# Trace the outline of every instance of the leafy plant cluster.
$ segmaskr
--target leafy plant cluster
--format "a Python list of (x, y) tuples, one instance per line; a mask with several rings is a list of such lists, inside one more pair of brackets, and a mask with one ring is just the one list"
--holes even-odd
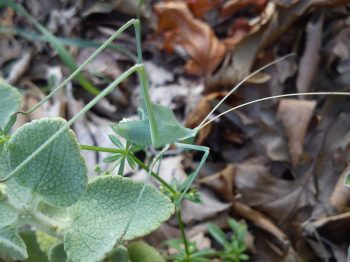
[[(183, 184), (169, 184), (151, 170), (170, 144), (195, 135), (195, 131), (182, 127), (177, 121), (172, 111), (168, 108), (151, 102), (148, 95), (146, 77), (141, 55), (139, 21), (132, 20), (124, 25), (78, 68), (61, 42), (42, 26), (23, 8), (11, 0), (7, 0), (0, 4), (6, 4), (33, 23), (57, 51), (62, 60), (73, 73), (42, 101), (27, 112), (20, 112), (22, 96), (15, 88), (4, 82), (0, 82), (0, 104), (2, 109), (0, 113), (0, 254), (5, 254), (5, 258), (11, 258), (21, 260), (35, 259), (53, 261), (145, 261), (138, 258), (141, 254), (151, 261), (161, 261), (165, 260), (153, 248), (142, 242), (132, 243), (127, 249), (120, 245), (125, 240), (131, 240), (147, 234), (154, 230), (171, 216), (176, 209), (182, 234), (182, 241), (186, 246), (187, 240), (181, 218), (180, 203), (185, 198), (199, 203), (198, 191), (189, 189), (209, 152), (207, 148), (183, 144), (177, 146), (187, 149), (195, 149), (205, 152), (200, 165)], [(79, 144), (70, 126), (121, 82), (134, 73), (138, 73), (143, 93), (143, 104), (140, 108), (140, 121), (125, 121), (112, 125), (113, 131), (127, 140), (125, 146), (116, 135), (109, 135), (116, 148), (104, 148)], [(83, 67), (95, 57), (129, 26), (134, 26), (138, 45), (138, 63), (125, 72), (101, 92), (93, 88), (80, 73)], [(74, 77), (88, 91), (97, 96), (69, 121), (59, 118), (45, 118), (28, 123), (10, 133), (18, 113), (28, 114), (34, 111)], [(81, 149), (108, 152), (112, 154), (103, 161), (113, 164), (111, 170), (96, 170), (101, 176), (88, 180), (86, 162), (80, 153)], [(161, 192), (143, 182), (136, 182), (123, 176), (126, 162), (134, 169), (138, 164), (161, 183)], [(148, 166), (135, 156), (136, 151), (145, 150), (147, 146), (164, 147)], [(185, 252), (186, 261), (191, 261), (191, 253)], [(111, 175), (114, 168), (118, 168), (118, 176)]]
[[(112, 154), (103, 161), (118, 165), (118, 176), (112, 176), (110, 171), (101, 172), (101, 176), (88, 181), (86, 164), (80, 153), (80, 147), (72, 130), (63, 127), (68, 123), (60, 118), (45, 118), (27, 123), (10, 135), (8, 133), (14, 122), (13, 117), (20, 108), (22, 95), (13, 87), (3, 82), (0, 85), (0, 103), (3, 107), (0, 117), (0, 178), (2, 182), (0, 186), (0, 252), (11, 258), (22, 260), (33, 257), (53, 261), (130, 261), (165, 261), (155, 249), (142, 242), (134, 242), (126, 248), (122, 246), (114, 247), (122, 239), (131, 240), (149, 233), (170, 217), (175, 212), (175, 207), (168, 195), (174, 200), (176, 195), (188, 185), (188, 179), (179, 188), (168, 185), (158, 177), (165, 186), (166, 195), (152, 187), (122, 176), (126, 161), (132, 167), (139, 165), (148, 171), (148, 167), (133, 154), (143, 148), (127, 142), (125, 146), (115, 135), (109, 135), (116, 148), (109, 150)], [(210, 249), (198, 251), (195, 243), (187, 241), (182, 224), (183, 239), (169, 241), (168, 245), (176, 249), (178, 253), (170, 257), (171, 261), (210, 261), (210, 258), (219, 257), (224, 261), (242, 261), (247, 259), (245, 242), (246, 226), (229, 219), (229, 224), (234, 232), (231, 239), (226, 239), (226, 234), (214, 225), (209, 225), (209, 232), (217, 242), (223, 246), (222, 252)], [(198, 203), (199, 199), (196, 191), (190, 191), (185, 197)], [(41, 149), (59, 130), (65, 130), (51, 143)], [(29, 225), (38, 230), (34, 232), (22, 232), (24, 227)], [(137, 203), (139, 192), (144, 189), (139, 205)], [(134, 218), (125, 232), (125, 227), (129, 222), (130, 217)], [(37, 242), (39, 247), (32, 244)]]
[[(216, 258), (220, 258), (220, 261), (231, 262), (241, 262), (249, 260), (249, 256), (246, 254), (247, 250), (246, 238), (247, 232), (247, 227), (245, 223), (237, 221), (229, 217), (228, 223), (231, 230), (227, 234), (214, 224), (208, 224), (208, 231), (210, 235), (221, 247), (220, 249), (216, 249), (210, 248), (199, 250), (196, 242), (188, 241), (184, 243), (183, 239), (175, 239), (167, 241), (167, 245), (178, 252), (175, 254), (168, 257), (172, 260), (170, 261), (183, 262), (209, 262)], [(229, 238), (228, 235), (232, 235)]]
[[(3, 109), (1, 113), (0, 126), (2, 132), (0, 148), (0, 178), (6, 182), (1, 183), (0, 218), (0, 252), (21, 260), (28, 257), (26, 245), (17, 232), (25, 225), (31, 225), (57, 239), (48, 251), (50, 260), (55, 261), (57, 254), (56, 250), (64, 247), (68, 260), (77, 261), (97, 261), (103, 259), (107, 253), (111, 250), (121, 236), (127, 241), (144, 235), (155, 229), (172, 215), (174, 207), (170, 199), (152, 187), (146, 185), (143, 196), (137, 209), (134, 208), (139, 193), (144, 184), (127, 178), (119, 176), (100, 176), (88, 182), (86, 163), (80, 153), (80, 147), (73, 132), (67, 129), (55, 140), (24, 165), (20, 165), (67, 123), (64, 119), (56, 118), (46, 118), (30, 122), (18, 129), (10, 136), (4, 132), (13, 114), (20, 109), (21, 96), (16, 89), (2, 82), (0, 86), (1, 105)], [(128, 231), (123, 232), (128, 219), (135, 213)]]

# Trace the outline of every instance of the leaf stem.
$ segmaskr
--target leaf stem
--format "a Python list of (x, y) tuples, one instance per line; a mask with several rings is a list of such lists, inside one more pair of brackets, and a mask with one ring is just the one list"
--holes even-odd
[(84, 145), (80, 144), (80, 148), (83, 150), (85, 150), (99, 152), (113, 153), (118, 154), (123, 154), (127, 151), (121, 149), (117, 149), (104, 147), (94, 146), (88, 145)]
[(190, 256), (189, 246), (185, 231), (184, 223), (183, 222), (181, 213), (181, 209), (178, 209), (176, 212), (176, 216), (178, 221), (179, 227), (181, 234), (182, 240), (183, 238), (183, 243), (185, 248), (186, 258), (189, 258)]

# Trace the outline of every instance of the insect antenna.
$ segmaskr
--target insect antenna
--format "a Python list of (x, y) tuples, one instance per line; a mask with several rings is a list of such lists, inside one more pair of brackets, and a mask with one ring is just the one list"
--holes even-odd
[(350, 92), (307, 92), (305, 93), (295, 93), (278, 95), (266, 97), (250, 101), (234, 107), (223, 112), (213, 118), (205, 123), (201, 125), (197, 128), (197, 132), (198, 131), (214, 121), (228, 113), (236, 110), (243, 107), (260, 102), (270, 100), (287, 97), (302, 96), (322, 95), (345, 96), (350, 96)]
[(195, 129), (197, 131), (199, 131), (205, 125), (207, 125), (206, 122), (218, 108), (226, 99), (236, 91), (237, 91), (239, 87), (243, 84), (249, 79), (265, 69), (286, 59), (292, 56), (295, 56), (295, 53), (291, 53), (291, 54), (286, 55), (279, 58), (261, 67), (244, 78), (227, 93), (220, 101), (210, 112)]

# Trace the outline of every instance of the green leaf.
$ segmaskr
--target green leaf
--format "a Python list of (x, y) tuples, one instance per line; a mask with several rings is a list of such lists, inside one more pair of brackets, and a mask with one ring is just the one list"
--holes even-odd
[(17, 233), (16, 228), (9, 226), (8, 227), (0, 228), (0, 253), (4, 253), (10, 256), (11, 257), (22, 260), (27, 259), (28, 255), (25, 243), (24, 242)]
[(128, 163), (132, 169), (135, 169), (136, 165), (135, 161), (134, 161), (130, 155), (127, 155), (127, 159)]
[(49, 255), (49, 261), (52, 262), (66, 262), (67, 260), (67, 255), (65, 251), (64, 252), (64, 247), (63, 243), (59, 243), (51, 248), (48, 255)]
[(103, 261), (106, 262), (129, 262), (129, 257), (128, 250), (123, 246), (118, 246), (117, 248), (113, 248), (113, 250), (108, 254), (107, 255)]
[(48, 259), (46, 254), (40, 247), (37, 240), (35, 233), (30, 231), (31, 232), (22, 232), (20, 235), (21, 237), (24, 241), (26, 245), (28, 254), (28, 258), (24, 261), (27, 262), (39, 262), (37, 261), (44, 262), (48, 262)]
[(128, 250), (131, 262), (165, 262), (165, 261), (161, 255), (160, 255), (156, 249), (144, 242), (139, 241), (137, 242), (132, 243), (128, 246)]
[(59, 240), (55, 237), (49, 235), (41, 231), (36, 231), (36, 236), (37, 242), (40, 247), (40, 248), (43, 252), (48, 253), (51, 248), (59, 242)]
[(10, 119), (11, 115), (20, 109), (22, 98), (21, 94), (15, 88), (8, 84), (4, 82), (0, 78), (0, 109), (1, 107), (0, 114), (0, 129), (4, 129), (7, 123)]
[(16, 207), (17, 210), (28, 208), (29, 205), (33, 198), (33, 196), (30, 189), (21, 186), (13, 179), (11, 179), (5, 183), (6, 187), (6, 192), (10, 202), (12, 206)]
[(121, 161), (119, 166), (118, 173), (119, 176), (123, 176), (124, 172), (125, 164), (125, 156)]
[(109, 156), (103, 159), (103, 162), (107, 163), (111, 163), (116, 161), (122, 157), (123, 157), (123, 156), (119, 154), (115, 154), (110, 156)]
[[(86, 191), (78, 202), (69, 208), (71, 215), (72, 224), (68, 229), (64, 237), (65, 243), (65, 249), (70, 260), (77, 261), (96, 261), (103, 258), (111, 249), (121, 235), (130, 217), (134, 211), (134, 207), (143, 184), (124, 177), (116, 176), (104, 176), (97, 178), (88, 184)], [(150, 186), (146, 186), (143, 196), (134, 215), (134, 218), (124, 238), (128, 240), (145, 235), (156, 229), (163, 222), (168, 219), (174, 211), (174, 207), (169, 198), (163, 195), (154, 188)]]
[(0, 145), (0, 179), (4, 178), (7, 176), (11, 169), (10, 166), (9, 156), (8, 152), (5, 148), (5, 144), (3, 143), (1, 144)]
[(123, 149), (124, 147), (124, 146), (120, 140), (114, 135), (108, 135), (108, 136), (114, 145), (116, 145), (118, 148)]
[(208, 224), (208, 230), (210, 234), (216, 241), (222, 245), (225, 245), (227, 242), (225, 233), (216, 225), (214, 224)]
[[(77, 201), (85, 189), (87, 182), (87, 169), (84, 160), (80, 154), (80, 149), (74, 134), (71, 130), (67, 130), (29, 163), (16, 173), (14, 177), (15, 181), (19, 184), (30, 189), (41, 196), (45, 202), (53, 205), (62, 206), (69, 206)], [(57, 118), (45, 118), (33, 121), (19, 128), (8, 142), (8, 148), (10, 156), (11, 166), (13, 169), (20, 164), (43, 144), (47, 140), (65, 124), (65, 120)]]
[(0, 201), (0, 228), (10, 225), (16, 221), (18, 212), (4, 204), (4, 202)]
[(50, 205), (42, 201), (40, 201), (37, 206), (37, 210), (46, 216), (51, 218), (60, 220), (61, 221), (65, 221), (69, 219), (69, 216), (67, 208)]

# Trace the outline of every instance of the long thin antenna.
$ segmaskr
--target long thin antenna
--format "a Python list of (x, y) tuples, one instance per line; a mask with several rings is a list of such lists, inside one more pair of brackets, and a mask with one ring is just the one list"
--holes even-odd
[(273, 96), (262, 98), (248, 102), (242, 104), (225, 111), (222, 113), (216, 116), (209, 121), (194, 129), (199, 130), (203, 128), (212, 122), (216, 120), (222, 116), (230, 112), (249, 105), (260, 102), (264, 101), (269, 100), (286, 97), (301, 96), (321, 95), (325, 95), (344, 96), (350, 96), (350, 92), (308, 92), (304, 93), (299, 93), (285, 94)]
[(267, 64), (253, 72), (247, 76), (242, 80), (234, 87), (232, 88), (230, 92), (225, 95), (223, 99), (216, 105), (204, 119), (204, 120), (194, 129), (199, 130), (204, 126), (204, 124), (209, 118), (224, 101), (232, 94), (243, 84), (249, 79), (260, 72), (269, 67), (277, 63), (290, 57), (296, 55), (293, 53), (286, 55), (275, 60), (270, 63)]

